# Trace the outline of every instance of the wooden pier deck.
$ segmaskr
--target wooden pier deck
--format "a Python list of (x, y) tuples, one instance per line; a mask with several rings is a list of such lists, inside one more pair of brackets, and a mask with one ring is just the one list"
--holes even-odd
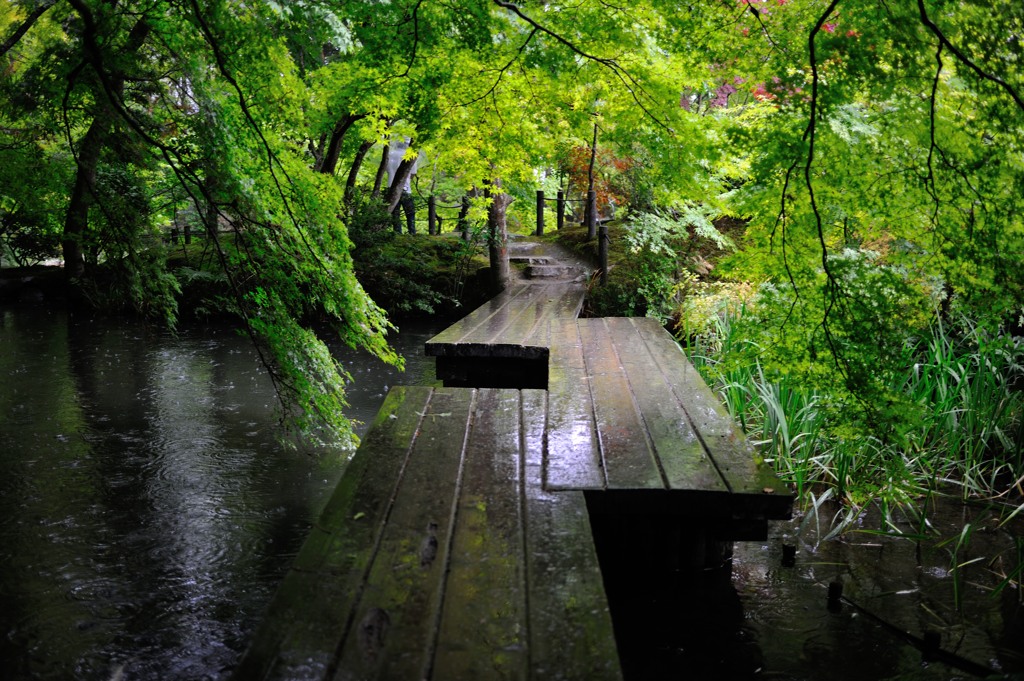
[(621, 679), (609, 612), (582, 492), (550, 493), (541, 487), (544, 392), (535, 390), (394, 387), (285, 579), (234, 678), (241, 679), (427, 679), (450, 680), (521, 679)]
[(546, 340), (549, 322), (558, 319), (576, 319), (582, 306), (586, 290), (581, 283), (520, 283), (514, 285), (425, 343), (425, 355), (436, 357), (438, 378), (447, 386), (546, 388), (549, 350)]
[(598, 318), (561, 320), (551, 325), (551, 358), (544, 486), (550, 490), (578, 490), (607, 492), (607, 501), (621, 508), (648, 508), (675, 515), (764, 520), (789, 517), (793, 497), (770, 468), (764, 465), (672, 337), (652, 318)]
[(445, 388), (394, 387), (273, 601), (263, 625), (235, 673), (235, 679), (616, 679), (622, 676), (594, 538), (594, 526), (628, 535), (641, 565), (651, 555), (700, 568), (726, 557), (734, 540), (765, 538), (769, 519), (789, 517), (793, 495), (758, 458), (670, 335), (654, 319), (576, 319), (583, 293), (579, 284), (517, 285), (428, 342), (427, 353), (436, 356)]

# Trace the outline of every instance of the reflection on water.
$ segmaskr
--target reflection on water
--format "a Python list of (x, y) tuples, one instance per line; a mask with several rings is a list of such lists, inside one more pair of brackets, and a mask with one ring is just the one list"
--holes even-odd
[[(113, 325), (41, 311), (0, 311), (0, 661), (0, 677), (14, 679), (223, 679), (238, 659), (269, 600), (341, 470), (340, 454), (317, 457), (278, 444), (274, 396), (247, 341), (226, 328), (196, 329), (175, 337), (138, 325)], [(627, 674), (634, 679), (909, 679), (936, 681), (970, 676), (940, 663), (929, 662), (893, 632), (937, 631), (943, 648), (999, 672), (1024, 673), (1024, 617), (1020, 592), (1013, 584), (994, 596), (993, 588), (1022, 560), (1021, 523), (1000, 527), (995, 517), (954, 504), (931, 515), (938, 536), (955, 537), (966, 522), (973, 528), (968, 546), (892, 539), (865, 533), (848, 535), (843, 541), (817, 542), (814, 522), (774, 523), (771, 541), (738, 544), (731, 574), (660, 578), (635, 551), (617, 551), (611, 564), (602, 557)], [(405, 328), (396, 343), (409, 362), (404, 375), (353, 353), (339, 353), (356, 382), (348, 393), (353, 418), (369, 423), (391, 384), (431, 382), (434, 367), (421, 353), (422, 345), (438, 328)], [(866, 609), (826, 610), (826, 585), (837, 578), (846, 584), (846, 595)], [(795, 568), (781, 567), (782, 541), (799, 545)], [(862, 529), (882, 526), (877, 518), (865, 518)], [(890, 628), (864, 613), (878, 614)]]
[[(184, 331), (175, 337), (143, 326), (68, 319), (60, 312), (0, 310), (0, 575), (0, 663), (4, 678), (94, 678), (171, 679), (222, 678), (238, 659), (267, 602), (340, 473), (345, 452), (318, 452), (318, 457), (280, 445), (273, 393), (247, 341), (228, 329), (212, 328)], [(407, 329), (396, 343), (408, 360), (405, 375), (355, 353), (338, 351), (357, 384), (349, 392), (352, 417), (369, 423), (390, 384), (429, 382), (433, 375), (432, 363), (421, 356), (422, 344), (437, 328)]]
[[(1024, 601), (1017, 583), (1002, 584), (1024, 558), (1018, 548), (1023, 527), (1019, 520), (1004, 524), (997, 510), (964, 506), (954, 498), (937, 500), (931, 507), (929, 526), (922, 541), (876, 534), (873, 529), (884, 527), (876, 510), (865, 514), (854, 530), (837, 540), (819, 541), (815, 515), (775, 524), (770, 542), (737, 545), (732, 580), (744, 609), (743, 636), (757, 646), (764, 669), (773, 671), (771, 678), (790, 680), (828, 678), (833, 680), (888, 679), (927, 681), (975, 678), (983, 667), (995, 678), (1024, 678)], [(931, 631), (943, 651), (959, 660), (927, 659), (917, 644)], [(828, 583), (842, 582), (845, 600), (837, 611), (828, 611)], [(799, 547), (795, 567), (782, 567), (781, 548), (784, 542)], [(909, 537), (918, 531), (908, 524), (895, 528)], [(827, 530), (828, 518), (822, 518), (821, 530)]]
[[(929, 537), (921, 542), (869, 532), (882, 526), (876, 514), (866, 514), (858, 530), (829, 541), (819, 541), (814, 517), (799, 517), (789, 522), (773, 522), (768, 542), (737, 542), (731, 567), (701, 572), (685, 570), (644, 552), (654, 542), (642, 539), (645, 527), (630, 526), (625, 532), (595, 523), (598, 533), (598, 549), (626, 680), (671, 679), (771, 679), (779, 681), (946, 681), (957, 679), (1024, 679), (1024, 599), (1017, 584), (997, 588), (1020, 565), (1021, 522), (1000, 525), (998, 515), (962, 506), (955, 498), (934, 504)], [(844, 598), (836, 609), (828, 606), (829, 583), (842, 582)], [(794, 566), (783, 566), (783, 543), (799, 546)], [(920, 644), (930, 630), (941, 652), (925, 655)], [(942, 540), (959, 536), (966, 522), (972, 527), (970, 539), (959, 544)], [(907, 535), (914, 531), (909, 526), (898, 528)], [(821, 530), (828, 532), (828, 519), (823, 519)]]

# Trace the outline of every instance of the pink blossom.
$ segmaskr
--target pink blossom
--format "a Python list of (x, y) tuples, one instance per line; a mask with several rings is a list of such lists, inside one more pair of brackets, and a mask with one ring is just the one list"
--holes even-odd
[(837, 25), (836, 23), (825, 23), (823, 26), (824, 30), (829, 33), (834, 33), (836, 29)]
[(730, 95), (736, 92), (736, 88), (732, 84), (725, 83), (716, 90), (714, 95), (709, 102), (709, 106), (713, 108), (725, 107), (728, 103), (728, 99)]

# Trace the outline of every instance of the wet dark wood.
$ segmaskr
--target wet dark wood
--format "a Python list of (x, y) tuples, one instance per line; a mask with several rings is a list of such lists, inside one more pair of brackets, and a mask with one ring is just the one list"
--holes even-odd
[(291, 569), (283, 581), (259, 629), (234, 674), (235, 679), (324, 678), (333, 659), (335, 649), (351, 627), (351, 615), (407, 456), (430, 396), (429, 392), (398, 387), (390, 391), (370, 430), (302, 547)]
[[(517, 285), (429, 341), (427, 351), (458, 388), (394, 387), (299, 554), (234, 679), (621, 679), (621, 673), (591, 523), (632, 539), (637, 562), (671, 568), (721, 566), (734, 540), (764, 538), (768, 519), (789, 517), (793, 497), (753, 450), (671, 336), (655, 320), (630, 318), (576, 319), (584, 292), (577, 284)], [(516, 389), (525, 383), (546, 389)]]
[(550, 429), (543, 416), (546, 412), (547, 395), (540, 391), (523, 391), (525, 476), (526, 550), (529, 593), (529, 633), (531, 676), (536, 679), (587, 680), (599, 681), (621, 679), (621, 670), (612, 635), (612, 627), (584, 494), (579, 491), (548, 492), (543, 485), (543, 441)]
[(481, 390), (474, 410), (472, 430), (468, 444), (457, 507), (458, 523), (452, 538), (448, 576), (432, 675), (438, 679), (527, 679), (528, 645), (527, 601), (523, 535), (524, 521), (520, 491), (522, 483), (522, 462), (520, 440), (520, 392), (511, 390), (499, 391)]
[(425, 355), (436, 357), (436, 375), (447, 387), (548, 388), (549, 347), (546, 340), (549, 321), (563, 318), (575, 319), (582, 304), (585, 290), (581, 284), (534, 284), (516, 284), (428, 341), (425, 346)]
[(581, 307), (585, 291), (583, 285), (574, 283), (514, 285), (428, 341), (424, 349), (427, 356), (547, 359), (549, 349), (541, 337), (549, 320), (564, 317), (575, 318)]
[(608, 489), (660, 489), (666, 486), (659, 467), (659, 458), (650, 441), (643, 416), (637, 408), (633, 390), (648, 391), (654, 386), (631, 385), (602, 319), (578, 321), (587, 373)]
[[(761, 534), (764, 518), (786, 518), (791, 512), (792, 494), (758, 457), (671, 336), (654, 319), (634, 318), (559, 320), (552, 325), (549, 408), (549, 432), (547, 437), (545, 483), (548, 489), (577, 489), (603, 493), (592, 506), (623, 512), (679, 515), (707, 518), (711, 527), (717, 519), (734, 526), (725, 533), (749, 536)], [(590, 423), (594, 429), (597, 451), (584, 428)], [(554, 376), (572, 386), (560, 390), (555, 384)]]
[(275, 597), (263, 624), (233, 677), (239, 679), (621, 679), (610, 617), (582, 491), (548, 492), (541, 487), (541, 473), (547, 397), (543, 390), (414, 388), (394, 388)]
[(603, 488), (605, 484), (604, 469), (599, 446), (589, 385), (578, 328), (574, 319), (565, 319), (550, 323), (551, 354), (548, 371), (548, 403), (544, 474), (546, 486), (551, 489), (578, 490)]

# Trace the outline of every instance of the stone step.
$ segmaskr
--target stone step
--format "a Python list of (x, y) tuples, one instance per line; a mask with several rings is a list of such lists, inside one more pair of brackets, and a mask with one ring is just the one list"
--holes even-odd
[(530, 279), (551, 278), (574, 278), (583, 274), (582, 270), (574, 266), (568, 265), (558, 265), (536, 264), (527, 267), (525, 273), (526, 278)]
[(523, 255), (511, 255), (509, 259), (513, 263), (532, 265), (549, 265), (557, 261), (548, 257), (542, 257)]

